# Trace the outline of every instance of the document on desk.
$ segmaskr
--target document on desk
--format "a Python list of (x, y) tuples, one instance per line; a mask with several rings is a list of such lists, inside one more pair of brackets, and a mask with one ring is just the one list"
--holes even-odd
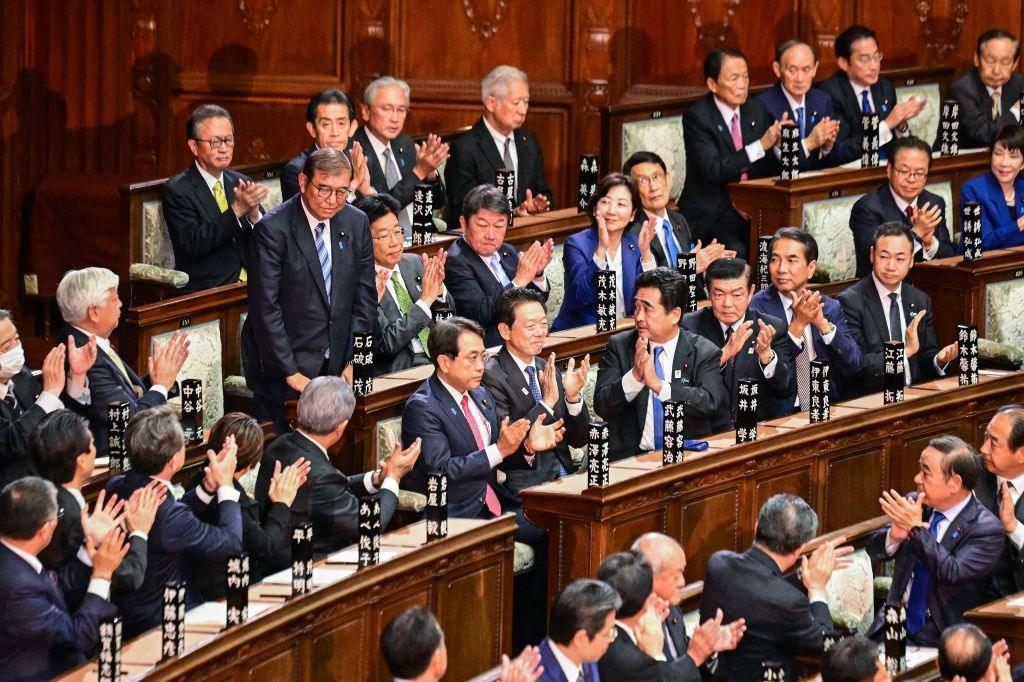
[[(327, 564), (358, 564), (358, 554), (356, 548), (349, 548), (335, 553), (329, 556), (326, 560)], [(379, 558), (380, 562), (388, 561), (395, 558), (399, 555), (399, 551), (381, 549)]]
[[(192, 626), (204, 628), (211, 627), (225, 628), (227, 616), (227, 606), (225, 602), (206, 602), (186, 612), (185, 617), (185, 627)], [(248, 608), (248, 615), (249, 619), (253, 618), (269, 608), (270, 604), (256, 603), (249, 603)]]
[[(331, 567), (314, 567), (313, 571), (312, 580), (314, 587), (320, 587), (334, 583), (350, 576), (355, 573), (355, 568)], [(288, 568), (263, 578), (262, 583), (280, 585), (292, 585), (292, 568)]]

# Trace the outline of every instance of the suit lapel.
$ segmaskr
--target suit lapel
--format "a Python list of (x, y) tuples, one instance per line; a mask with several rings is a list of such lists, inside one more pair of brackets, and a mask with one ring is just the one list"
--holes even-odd
[(364, 155), (367, 161), (371, 184), (375, 188), (382, 192), (386, 192), (387, 189), (384, 170), (381, 166), (376, 150), (369, 138), (369, 133), (366, 131), (365, 126), (360, 128), (356, 134), (363, 149)]
[[(528, 412), (534, 405), (534, 399), (524, 376), (515, 360), (506, 346), (502, 348), (497, 355), (498, 363), (506, 375), (511, 394), (516, 404), (517, 412)], [(540, 364), (539, 357), (536, 364)]]
[(327, 304), (327, 293), (319, 258), (316, 251), (316, 246), (300, 197), (296, 199), (295, 210), (296, 214), (293, 219), (292, 226), (292, 235), (307, 263), (313, 279), (325, 305)]
[(476, 404), (487, 421), (489, 426), (490, 435), (489, 439), (487, 434), (481, 433), (485, 446), (495, 442), (497, 438), (498, 424), (495, 408), (487, 390), (482, 386), (469, 392), (471, 398)]
[[(730, 131), (731, 121), (726, 121), (715, 102), (714, 96), (709, 94), (705, 101), (708, 108), (708, 115), (713, 127), (724, 147), (729, 150), (735, 150)], [(740, 112), (740, 124), (742, 129), (744, 118), (742, 111)]]
[[(189, 169), (191, 173), (191, 183), (197, 199), (211, 220), (219, 216), (221, 212), (210, 188), (194, 163)], [(227, 198), (227, 174), (223, 173), (221, 179), (225, 187), (225, 195)], [(227, 199), (230, 207), (231, 200)]]
[[(491, 165), (496, 177), (497, 170), (504, 167), (504, 162), (494, 141), (481, 118), (473, 129), (475, 129), (476, 143), (480, 149), (483, 155)], [(517, 143), (517, 157), (519, 154), (519, 146)], [(520, 157), (520, 165), (522, 165), (522, 157)]]
[(905, 283), (904, 284), (901, 291), (900, 301), (901, 299), (904, 320), (907, 326), (919, 310), (919, 309), (916, 301), (910, 300), (909, 292)]
[(951, 552), (959, 542), (963, 541), (966, 537), (965, 530), (974, 524), (977, 518), (978, 514), (977, 502), (971, 497), (967, 504), (960, 513), (954, 518), (949, 520), (950, 522), (942, 539), (939, 544)]
[(880, 118), (884, 118), (890, 111), (894, 103), (889, 101), (882, 91), (882, 81), (880, 80), (870, 87), (874, 112), (879, 114)]
[(12, 377), (8, 385), (8, 391), (13, 391), (18, 403), (23, 410), (28, 410), (35, 402), (38, 396), (34, 394), (31, 372), (26, 369), (22, 369), (19, 373)]
[(688, 377), (689, 371), (689, 362), (694, 349), (692, 341), (682, 328), (680, 330), (678, 337), (671, 370), (671, 374), (665, 379), (670, 382)]
[(892, 217), (897, 217), (905, 226), (910, 227), (910, 223), (905, 212), (901, 211), (896, 202), (890, 189), (887, 183), (878, 189), (881, 193), (880, 199), (884, 209)]
[(476, 450), (476, 442), (466, 418), (461, 409), (447, 389), (440, 382), (435, 375), (430, 379), (433, 392), (443, 412), (461, 436), (465, 445), (469, 448), (466, 452), (472, 452)]
[(414, 256), (417, 260), (408, 259), (403, 256), (398, 265), (401, 278), (414, 304), (419, 298), (422, 293), (421, 270), (418, 265), (418, 256)]
[(887, 317), (878, 296), (872, 276), (868, 275), (864, 280), (864, 288), (863, 293), (869, 313), (873, 318), (877, 328), (879, 335), (883, 342), (889, 340), (889, 330)]
[(344, 279), (342, 275), (346, 270), (351, 259), (350, 236), (343, 225), (342, 214), (348, 208), (344, 207), (332, 219), (329, 224), (331, 239), (330, 247), (332, 256), (331, 272), (332, 292), (332, 306), (343, 298)]
[[(518, 265), (518, 260), (515, 247), (505, 244), (499, 248), (501, 266), (510, 281), (515, 277)], [(495, 276), (491, 272), (492, 277)], [(490, 273), (489, 267), (488, 272)]]

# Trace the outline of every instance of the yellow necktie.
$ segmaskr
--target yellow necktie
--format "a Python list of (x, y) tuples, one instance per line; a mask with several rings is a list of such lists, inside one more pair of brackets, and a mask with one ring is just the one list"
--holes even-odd
[[(213, 192), (217, 205), (222, 213), (228, 210), (228, 203), (224, 191), (222, 181), (216, 181), (213, 186)], [(240, 270), (239, 281), (243, 282), (247, 282), (247, 273), (244, 267)]]

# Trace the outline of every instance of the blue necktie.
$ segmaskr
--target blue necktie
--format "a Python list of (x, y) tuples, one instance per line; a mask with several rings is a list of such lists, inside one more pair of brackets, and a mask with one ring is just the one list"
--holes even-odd
[[(907, 629), (910, 634), (914, 634), (921, 630), (924, 625), (927, 608), (927, 598), (931, 579), (931, 575), (921, 562), (915, 560), (915, 565), (912, 583), (907, 605)], [(929, 529), (931, 536), (937, 540), (939, 523), (946, 518), (941, 512), (934, 511), (931, 518)]]
[(542, 395), (536, 380), (536, 368), (531, 364), (524, 369), (528, 376), (528, 385), (531, 393), (536, 403), (540, 403), (542, 399)]
[(327, 297), (328, 306), (330, 307), (332, 291), (331, 282), (331, 265), (326, 243), (323, 237), (326, 226), (322, 221), (316, 225), (315, 232), (315, 244), (322, 271)]
[[(654, 450), (660, 450), (663, 446), (663, 432), (664, 426), (663, 405), (661, 400), (657, 396), (652, 393), (654, 437)], [(660, 360), (664, 351), (663, 347), (657, 346), (654, 351), (654, 366), (658, 378), (664, 380), (664, 372), (662, 368)]]
[(666, 248), (666, 253), (668, 261), (667, 266), (670, 269), (675, 269), (677, 264), (678, 249), (675, 242), (671, 225), (668, 220), (663, 219), (662, 224)]
[(866, 89), (861, 92), (861, 105), (863, 113), (872, 113), (872, 108), (869, 93), (870, 92)]
[(798, 127), (800, 131), (800, 135), (801, 139), (805, 138), (805, 126), (804, 107), (796, 107), (796, 118)]

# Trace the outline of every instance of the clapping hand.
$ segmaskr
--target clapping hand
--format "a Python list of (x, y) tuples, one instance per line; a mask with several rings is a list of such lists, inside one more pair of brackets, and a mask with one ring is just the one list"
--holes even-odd
[(382, 300), (387, 290), (387, 283), (390, 277), (388, 270), (380, 270), (375, 273), (375, 284), (379, 304)]
[(1010, 534), (1015, 530), (1019, 522), (1015, 514), (1015, 506), (1009, 489), (1008, 482), (1004, 480), (999, 483), (1001, 494), (998, 515), (1004, 527), (1005, 533)]
[(510, 660), (507, 654), (502, 654), (501, 674), (500, 672), (499, 682), (536, 682), (544, 672), (544, 668), (540, 665), (541, 657), (539, 648), (534, 646), (526, 646), (516, 659)]
[(42, 370), (42, 379), (43, 391), (58, 398), (65, 388), (66, 380), (65, 362), (66, 352), (64, 344), (58, 344), (49, 351), (44, 359)]
[[(651, 251), (651, 245), (656, 236), (656, 232), (658, 220), (651, 215), (643, 224), (639, 233), (638, 240), (642, 263), (654, 260)], [(669, 268), (674, 269), (676, 264), (672, 263)]]
[(551, 424), (544, 424), (545, 416), (540, 414), (530, 427), (528, 432), (527, 441), (530, 448), (533, 452), (540, 452), (553, 449), (564, 438), (564, 419), (559, 419)]
[(188, 357), (190, 343), (187, 333), (176, 331), (168, 342), (162, 346), (155, 341), (153, 343), (153, 351), (148, 360), (149, 374), (152, 384), (159, 385), (169, 388), (173, 385), (181, 368)]
[(115, 527), (110, 530), (98, 544), (87, 540), (84, 546), (93, 567), (92, 578), (111, 580), (114, 572), (126, 556), (130, 548), (130, 544), (126, 543), (123, 531)]
[(956, 359), (958, 352), (958, 342), (955, 342), (944, 347), (937, 354), (935, 358), (936, 363), (940, 366), (943, 366)]
[(892, 533), (893, 540), (905, 539), (913, 527), (923, 525), (923, 506), (925, 497), (925, 493), (919, 493), (915, 500), (908, 499), (894, 490), (884, 491), (883, 489), (880, 500), (880, 504), (883, 512), (890, 520), (894, 531), (899, 530)]
[(225, 439), (220, 452), (216, 453), (211, 449), (207, 450), (208, 464), (204, 469), (205, 477), (204, 488), (216, 490), (224, 486), (232, 487), (237, 461), (237, 444), (233, 435), (228, 435)]
[(531, 427), (529, 420), (525, 419), (520, 419), (510, 424), (508, 417), (504, 417), (499, 427), (499, 436), (496, 444), (500, 453), (503, 458), (507, 458), (516, 452), (530, 431)]
[(716, 237), (706, 246), (702, 246), (702, 242), (698, 239), (695, 246), (690, 253), (695, 253), (697, 258), (697, 274), (703, 273), (711, 263), (720, 258), (733, 258), (737, 255), (735, 251), (726, 249), (724, 244), (718, 243)]
[(570, 356), (566, 372), (563, 376), (563, 388), (565, 392), (565, 399), (567, 403), (575, 403), (579, 401), (581, 392), (585, 385), (590, 366), (590, 355), (588, 353), (581, 362), (579, 368), (575, 368), (575, 359)]
[(546, 196), (542, 194), (534, 195), (530, 189), (527, 189), (523, 203), (518, 206), (515, 211), (517, 215), (523, 216), (526, 215), (534, 215), (540, 213), (547, 212), (550, 208), (550, 202)]
[(417, 161), (413, 169), (414, 174), (421, 180), (425, 180), (434, 176), (437, 170), (449, 157), (449, 144), (442, 141), (440, 137), (431, 132), (424, 142), (415, 145)]
[(349, 184), (350, 191), (357, 191), (363, 195), (372, 195), (376, 193), (371, 184), (366, 156), (359, 142), (353, 141), (349, 152), (350, 160), (352, 167), (352, 177)]
[(920, 343), (918, 329), (927, 312), (923, 310), (915, 314), (911, 321), (907, 326), (904, 336), (904, 346), (905, 358), (908, 360), (916, 354), (920, 349)]
[(311, 465), (309, 461), (301, 457), (290, 465), (282, 469), (280, 460), (275, 460), (275, 466), (269, 489), (268, 496), (272, 502), (279, 502), (291, 507), (299, 489), (306, 481)]
[(97, 358), (97, 347), (95, 335), (90, 335), (88, 341), (85, 345), (78, 347), (73, 336), (69, 335), (67, 341), (67, 359), (71, 382), (78, 386), (84, 385), (85, 378), (88, 371), (94, 364)]
[(375, 487), (379, 487), (385, 478), (390, 477), (396, 482), (400, 482), (407, 473), (412, 470), (421, 452), (422, 440), (418, 437), (408, 448), (402, 449), (400, 443), (396, 443), (391, 455), (382, 465), (372, 481)]
[(720, 366), (723, 366), (739, 353), (742, 349), (744, 345), (753, 333), (753, 321), (745, 321), (733, 332), (723, 347)]
[(851, 562), (849, 555), (855, 550), (850, 546), (841, 546), (845, 541), (845, 537), (839, 537), (820, 544), (809, 556), (801, 556), (801, 578), (809, 593), (823, 593), (828, 582), (835, 570), (841, 570), (849, 566)]
[(81, 521), (83, 530), (86, 537), (93, 545), (99, 545), (111, 530), (119, 525), (124, 517), (123, 512), (125, 505), (124, 500), (119, 500), (116, 495), (112, 495), (107, 499), (105, 490), (101, 490), (97, 498), (92, 515), (88, 511), (88, 507), (83, 507), (81, 514)]
[(942, 220), (943, 216), (942, 212), (939, 206), (927, 202), (914, 211), (912, 225), (912, 229), (917, 235), (926, 247), (930, 247), (934, 239), (935, 230)]
[(552, 351), (541, 375), (540, 387), (542, 395), (542, 401), (546, 407), (553, 411), (558, 401), (559, 397), (556, 375), (555, 355)]
[(767, 366), (774, 356), (774, 352), (771, 345), (776, 331), (774, 326), (765, 324), (763, 320), (758, 320), (759, 329), (755, 344), (755, 351), (762, 366)]
[(168, 491), (166, 486), (158, 481), (152, 481), (149, 485), (135, 490), (129, 498), (126, 510), (125, 519), (129, 532), (137, 532), (148, 533), (153, 525), (158, 508), (164, 501)]

